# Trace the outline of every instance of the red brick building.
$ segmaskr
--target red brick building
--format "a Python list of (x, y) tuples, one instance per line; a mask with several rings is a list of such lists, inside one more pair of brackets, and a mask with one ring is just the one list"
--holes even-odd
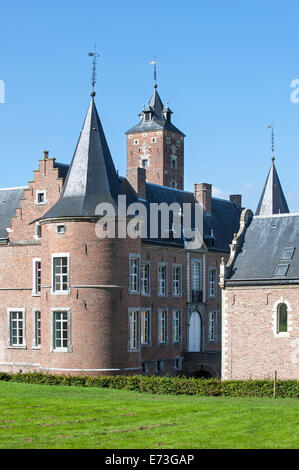
[(255, 216), (249, 210), (244, 210), (242, 214), (240, 228), (231, 245), (231, 254), (228, 262), (221, 264), (222, 307), (222, 379), (252, 379), (273, 378), (275, 370), (279, 379), (299, 379), (299, 325), (298, 304), (299, 282), (299, 256), (298, 252), (299, 240), (298, 230), (299, 222), (299, 214), (290, 214), (277, 174), (273, 160)]
[[(194, 193), (183, 191), (184, 177), (184, 134), (171, 123), (171, 110), (163, 105), (155, 86), (153, 95), (147, 107), (142, 111), (140, 123), (127, 132), (127, 178), (117, 175), (96, 107), (93, 94), (71, 165), (60, 164), (46, 152), (27, 187), (0, 189), (0, 369), (9, 371), (30, 370), (72, 374), (117, 374), (121, 373), (220, 375), (221, 323), (221, 297), (218, 282), (220, 259), (229, 255), (229, 245), (234, 233), (238, 231), (242, 200), (236, 195), (229, 201), (212, 197), (210, 184), (196, 184)], [(146, 207), (150, 204), (201, 204), (203, 209), (203, 246), (199, 249), (188, 249), (184, 235), (164, 237), (160, 230), (157, 238), (150, 235), (131, 237), (99, 238), (97, 225), (104, 215), (98, 212), (98, 204), (109, 204), (117, 213), (115, 228), (118, 236), (123, 227), (127, 228), (132, 218), (119, 214), (119, 196), (126, 196), (126, 205), (141, 202)]]

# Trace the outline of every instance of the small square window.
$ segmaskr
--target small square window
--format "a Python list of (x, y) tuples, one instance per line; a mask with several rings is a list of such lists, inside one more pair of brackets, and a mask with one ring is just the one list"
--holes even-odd
[(289, 266), (289, 264), (278, 264), (275, 271), (275, 276), (285, 276), (287, 273)]
[(36, 204), (45, 204), (46, 202), (46, 192), (44, 191), (37, 191), (36, 194)]
[(66, 229), (65, 225), (57, 225), (56, 229), (57, 233), (62, 234), (64, 234), (66, 230)]
[(282, 251), (281, 258), (279, 259), (284, 260), (291, 260), (293, 256), (294, 252), (295, 249), (292, 247), (288, 248), (284, 248), (283, 253)]

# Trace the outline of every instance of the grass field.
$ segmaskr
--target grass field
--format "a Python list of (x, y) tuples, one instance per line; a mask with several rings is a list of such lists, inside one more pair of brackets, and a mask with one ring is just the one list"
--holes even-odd
[(286, 448), (290, 449), (299, 447), (299, 414), (298, 399), (232, 398), (148, 395), (135, 392), (93, 388), (36, 385), (8, 382), (0, 382), (0, 448), (69, 449), (73, 448), (84, 449), (90, 448), (115, 449), (225, 449), (267, 449)]

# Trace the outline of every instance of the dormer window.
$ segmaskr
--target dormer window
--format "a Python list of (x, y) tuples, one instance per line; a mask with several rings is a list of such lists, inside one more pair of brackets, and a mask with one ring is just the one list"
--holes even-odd
[(145, 113), (145, 122), (149, 122), (150, 120), (150, 113)]
[(46, 191), (44, 190), (39, 190), (37, 191), (36, 192), (36, 204), (45, 204), (46, 202)]

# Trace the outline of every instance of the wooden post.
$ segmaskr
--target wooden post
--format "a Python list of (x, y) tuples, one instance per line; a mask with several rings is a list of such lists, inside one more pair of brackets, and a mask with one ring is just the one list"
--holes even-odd
[(275, 370), (274, 373), (274, 383), (273, 394), (273, 398), (276, 398), (276, 393), (277, 377), (277, 370)]

